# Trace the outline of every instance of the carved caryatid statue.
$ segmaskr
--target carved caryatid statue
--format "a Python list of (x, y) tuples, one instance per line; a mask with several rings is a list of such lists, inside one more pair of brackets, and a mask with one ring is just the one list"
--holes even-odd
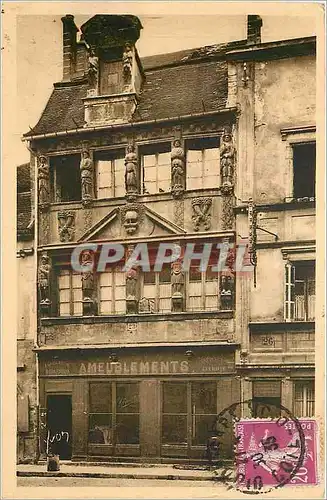
[(89, 151), (85, 150), (82, 153), (82, 158), (80, 164), (81, 179), (82, 195), (82, 202), (84, 206), (90, 204), (93, 198), (93, 189), (94, 169), (93, 162), (90, 156)]
[(41, 155), (38, 159), (38, 201), (40, 208), (44, 208), (49, 206), (50, 202), (50, 196), (49, 173), (49, 167), (47, 159), (45, 156)]
[(126, 43), (124, 49), (123, 56), (122, 61), (123, 59), (123, 73), (125, 81), (129, 81), (130, 80), (132, 75), (133, 55), (132, 45), (130, 43)]
[(88, 69), (88, 73), (89, 83), (91, 87), (96, 88), (97, 88), (98, 81), (99, 67), (99, 61), (93, 49), (91, 47), (88, 60), (89, 65)]
[(181, 140), (177, 139), (173, 142), (173, 146), (171, 152), (171, 167), (172, 191), (172, 195), (176, 198), (181, 197), (184, 191), (185, 179), (185, 154), (183, 149), (181, 145)]
[(136, 268), (133, 264), (130, 268), (130, 264), (129, 260), (133, 253), (134, 247), (135, 246), (131, 245), (127, 247), (125, 262), (129, 267), (126, 272), (126, 310), (128, 314), (133, 314), (137, 313), (138, 309), (137, 288), (138, 273)]
[(234, 173), (234, 168), (236, 152), (235, 148), (232, 141), (232, 135), (230, 127), (226, 127), (224, 130), (224, 133), (222, 137), (222, 144), (220, 150), (220, 160), (221, 178), (221, 182), (222, 188), (226, 190), (231, 189), (233, 185)]
[(172, 311), (183, 311), (184, 295), (184, 275), (182, 271), (182, 265), (180, 261), (172, 262), (171, 270), (171, 274), (172, 296)]
[(39, 263), (38, 272), (38, 278), (39, 300), (40, 307), (49, 306), (51, 302), (50, 299), (50, 288), (51, 270), (51, 266), (49, 257), (46, 252), (41, 255)]
[(138, 190), (137, 175), (137, 165), (138, 161), (137, 156), (134, 145), (130, 144), (127, 148), (126, 152), (125, 161), (125, 181), (126, 195), (132, 196), (136, 194)]
[(89, 315), (94, 314), (94, 255), (89, 251), (87, 250), (82, 253), (81, 260), (81, 269), (82, 267), (81, 276), (82, 283), (83, 305), (83, 315)]

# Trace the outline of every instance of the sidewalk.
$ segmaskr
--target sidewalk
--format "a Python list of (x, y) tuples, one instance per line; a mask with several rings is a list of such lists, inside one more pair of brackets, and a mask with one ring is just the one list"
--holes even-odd
[(60, 471), (56, 472), (47, 472), (47, 468), (46, 463), (42, 464), (28, 465), (23, 464), (17, 465), (17, 476), (22, 477), (82, 477), (105, 478), (145, 479), (171, 480), (218, 481), (222, 481), (223, 478), (213, 470), (206, 470), (192, 469), (178, 469), (171, 465), (159, 464), (161, 465), (151, 465), (143, 464), (135, 466), (131, 464), (122, 464), (116, 465), (112, 464), (90, 465), (84, 465), (69, 463), (65, 462), (60, 464)]

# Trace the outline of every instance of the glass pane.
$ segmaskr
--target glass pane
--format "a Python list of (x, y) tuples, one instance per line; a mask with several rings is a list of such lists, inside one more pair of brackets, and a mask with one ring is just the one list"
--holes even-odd
[(189, 292), (189, 296), (195, 296), (200, 297), (202, 294), (202, 283), (196, 282), (194, 283), (189, 283), (189, 288), (188, 286)]
[(213, 271), (211, 265), (209, 268), (208, 266), (206, 273), (205, 278), (207, 282), (218, 281), (218, 275), (217, 271)]
[(72, 287), (75, 288), (80, 288), (82, 287), (81, 274), (73, 274), (72, 277)]
[(158, 156), (158, 165), (168, 165), (170, 166), (171, 157), (170, 156), (170, 152), (165, 152), (167, 153), (159, 153)]
[(189, 164), (187, 170), (187, 174), (188, 180), (191, 180), (193, 178), (201, 178), (202, 176), (202, 171), (201, 164), (199, 165), (198, 163), (192, 164)]
[(187, 416), (177, 415), (163, 415), (162, 424), (162, 444), (187, 444)]
[(198, 177), (194, 178), (187, 178), (187, 189), (189, 190), (198, 189), (202, 189), (202, 178)]
[(70, 287), (70, 283), (69, 272), (65, 272), (58, 276), (58, 283), (59, 289), (66, 289)]
[(201, 297), (190, 297), (189, 300), (189, 305), (188, 309), (192, 311), (199, 310), (203, 310)]
[(107, 272), (103, 272), (99, 273), (99, 279), (100, 287), (105, 286), (110, 286), (112, 283), (112, 273), (109, 271), (105, 271)]
[(144, 167), (155, 166), (156, 164), (156, 158), (154, 154), (152, 155), (143, 155), (143, 165)]
[(157, 187), (156, 181), (151, 181), (153, 182), (146, 181), (145, 184), (144, 191), (142, 191), (146, 194), (155, 194), (157, 191)]
[(117, 414), (116, 421), (116, 444), (139, 444), (139, 414), (133, 415), (127, 415)]
[(121, 384), (118, 383), (116, 390), (116, 397), (117, 413), (139, 413), (139, 385), (131, 383)]
[(158, 192), (159, 190), (160, 189), (165, 192), (169, 192), (170, 190), (170, 186), (171, 184), (170, 179), (162, 179), (158, 181)]
[(205, 161), (206, 163), (211, 160), (215, 160), (219, 159), (220, 155), (219, 148), (212, 148), (208, 149), (205, 149), (204, 152)]
[(156, 295), (156, 286), (154, 285), (144, 285), (143, 288), (143, 297), (151, 299), (155, 299)]
[(115, 303), (115, 313), (118, 314), (125, 314), (126, 312), (126, 303), (125, 299), (123, 300), (116, 300)]
[(75, 302), (82, 301), (82, 290), (80, 289), (73, 289), (72, 291), (73, 301)]
[(121, 286), (121, 285), (125, 286), (126, 277), (126, 273), (124, 273), (120, 271), (115, 271), (115, 285), (117, 286)]
[(209, 437), (212, 436), (212, 431), (214, 427), (216, 418), (216, 414), (208, 415), (203, 415), (199, 416), (193, 414), (192, 419), (192, 445), (205, 445)]
[(101, 286), (100, 289), (100, 299), (101, 301), (106, 300), (112, 300), (112, 287), (105, 287)]
[(171, 296), (171, 285), (169, 284), (160, 284), (159, 287), (159, 298), (170, 298)]
[(217, 386), (216, 382), (193, 382), (192, 385), (192, 414), (214, 414), (217, 409)]
[(112, 196), (112, 190), (109, 188), (101, 188), (97, 190), (99, 191), (98, 192), (97, 197), (98, 199), (111, 198)]
[(155, 284), (155, 273), (152, 271), (148, 272), (145, 272), (143, 276), (144, 285), (145, 284)]
[(100, 314), (112, 314), (112, 301), (101, 301), (100, 304)]
[(193, 281), (196, 281), (197, 282), (202, 280), (202, 273), (199, 269), (198, 267), (191, 266), (189, 270), (189, 281), (195, 282)]
[(59, 315), (62, 316), (69, 316), (70, 314), (70, 304), (68, 303), (61, 303), (59, 307)]
[(144, 170), (144, 179), (146, 183), (152, 181), (152, 182), (156, 181), (157, 173), (157, 167), (146, 167)]
[(159, 274), (159, 283), (170, 283), (171, 281), (171, 270), (170, 266), (163, 266), (162, 269)]
[(159, 299), (159, 312), (170, 312), (171, 310), (171, 298), (163, 298)]
[(66, 302), (70, 302), (70, 289), (63, 289), (59, 291), (59, 302), (61, 303)]
[(295, 296), (295, 319), (300, 320), (304, 320), (305, 318), (305, 300), (304, 296)]
[(202, 163), (202, 150), (188, 150), (187, 153), (187, 161), (188, 163), (195, 162)]
[(111, 392), (112, 388), (110, 383), (90, 383), (89, 390), (89, 395), (90, 413), (111, 413), (112, 404), (111, 397)]
[(112, 414), (101, 414), (99, 415), (90, 415), (89, 420), (89, 427), (88, 442), (94, 444), (113, 444)]
[(217, 310), (218, 308), (218, 300), (217, 296), (207, 296), (205, 300), (205, 309), (208, 310)]
[(187, 383), (175, 383), (163, 382), (163, 413), (187, 413)]
[(73, 315), (75, 316), (82, 315), (82, 302), (74, 302), (73, 305)]
[(125, 286), (116, 286), (115, 289), (115, 300), (124, 300), (125, 298)]
[(203, 188), (218, 188), (220, 184), (218, 175), (213, 176), (213, 175), (208, 176), (206, 175), (203, 180)]

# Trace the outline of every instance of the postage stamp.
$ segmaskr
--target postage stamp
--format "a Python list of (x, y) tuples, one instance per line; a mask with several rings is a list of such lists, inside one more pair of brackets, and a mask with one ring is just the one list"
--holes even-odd
[[(317, 449), (317, 438), (318, 434), (317, 423), (313, 418), (307, 419), (298, 419), (287, 408), (280, 404), (276, 405), (273, 401), (263, 403), (250, 399), (230, 405), (220, 412), (215, 419), (213, 429), (214, 435), (211, 439), (215, 441), (209, 460), (210, 464), (216, 464), (217, 479), (225, 481), (229, 489), (233, 488), (245, 493), (265, 493), (288, 485), (292, 486), (306, 484), (311, 486), (318, 484)], [(228, 442), (233, 449), (234, 468), (222, 468), (220, 458), (222, 449)]]
[[(299, 420), (304, 436), (304, 453), (302, 453), (299, 431), (294, 421), (282, 417), (280, 420), (258, 419), (251, 420), (242, 419), (235, 425), (236, 445), (235, 455), (236, 459), (237, 486), (246, 485), (251, 479), (259, 489), (260, 485), (273, 486), (284, 483), (289, 486), (297, 484), (318, 485), (317, 468), (317, 422), (312, 419)], [(290, 474), (296, 470), (295, 474), (287, 480)]]

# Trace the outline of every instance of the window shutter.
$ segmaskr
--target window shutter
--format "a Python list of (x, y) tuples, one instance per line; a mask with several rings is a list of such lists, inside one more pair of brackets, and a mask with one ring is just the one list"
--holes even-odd
[(285, 321), (290, 321), (294, 319), (294, 297), (295, 275), (295, 266), (288, 262), (285, 267), (285, 292), (284, 313), (284, 317)]
[(29, 399), (28, 395), (24, 396), (25, 395), (20, 395), (19, 397), (18, 395), (17, 406), (17, 422), (18, 432), (29, 432)]

